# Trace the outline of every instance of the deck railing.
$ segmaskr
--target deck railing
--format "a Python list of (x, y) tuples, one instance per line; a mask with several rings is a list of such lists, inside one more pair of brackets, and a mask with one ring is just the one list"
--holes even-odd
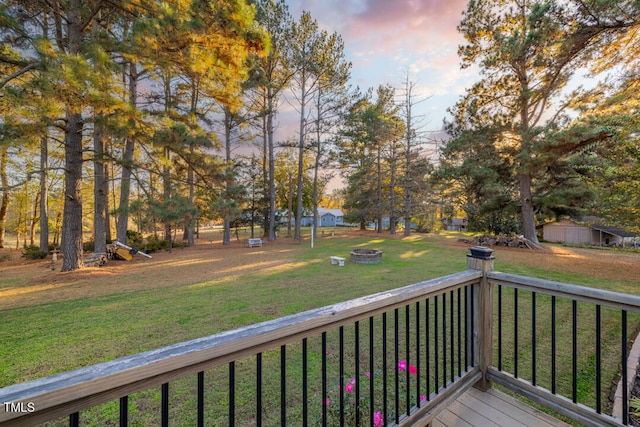
[[(49, 425), (219, 425), (427, 425), (438, 413), (472, 385), (485, 390), (494, 382), (587, 425), (620, 425), (628, 422), (607, 416), (602, 400), (620, 366), (605, 370), (602, 364), (626, 366), (629, 324), (627, 312), (640, 310), (640, 298), (553, 282), (494, 272), (491, 250), (476, 247), (468, 257), (468, 271), (155, 350), (10, 387), (0, 389), (0, 426), (25, 426), (53, 420)], [(618, 344), (612, 352), (611, 337), (602, 337), (602, 325), (616, 318), (620, 323), (620, 335), (612, 339)], [(593, 338), (578, 324), (586, 319), (584, 305), (593, 306)], [(624, 388), (626, 371), (622, 370)]]
[[(635, 339), (638, 330), (640, 306), (640, 297), (551, 281), (495, 272), (488, 272), (488, 292), (493, 294), (495, 327), (493, 336), (497, 341), (492, 365), (488, 370), (487, 379), (571, 418), (586, 426), (628, 425), (628, 404), (630, 393), (627, 365), (631, 340)], [(621, 408), (618, 419), (604, 413), (612, 411), (607, 406), (616, 377), (621, 377), (619, 384), (621, 399)], [(527, 354), (524, 360), (520, 354)]]

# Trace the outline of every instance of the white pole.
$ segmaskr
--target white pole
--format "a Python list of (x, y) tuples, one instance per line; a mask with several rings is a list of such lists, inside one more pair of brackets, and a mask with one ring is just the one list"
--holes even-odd
[(311, 225), (311, 248), (314, 248), (314, 225)]

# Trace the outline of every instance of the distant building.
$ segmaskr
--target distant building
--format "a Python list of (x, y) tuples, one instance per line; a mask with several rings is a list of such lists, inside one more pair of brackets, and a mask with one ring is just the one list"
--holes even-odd
[(319, 221), (317, 222), (318, 226), (338, 226), (344, 224), (344, 215), (340, 209), (332, 209), (318, 208), (318, 213)]
[(451, 218), (449, 219), (444, 219), (442, 222), (444, 230), (451, 231), (465, 231), (467, 226), (467, 218)]
[[(344, 225), (344, 217), (343, 213), (340, 209), (336, 209), (318, 208), (318, 218), (316, 223), (319, 227), (326, 226), (339, 226)], [(301, 226), (309, 226), (313, 225), (313, 211), (305, 211), (301, 219)], [(283, 218), (286, 222), (287, 215), (283, 213)], [(295, 217), (292, 218), (292, 223), (295, 224)]]
[(580, 223), (572, 219), (564, 218), (559, 221), (545, 224), (543, 226), (543, 240), (550, 242), (563, 243), (573, 245), (617, 246), (631, 246), (636, 238), (635, 234), (619, 228), (604, 225), (597, 223)]

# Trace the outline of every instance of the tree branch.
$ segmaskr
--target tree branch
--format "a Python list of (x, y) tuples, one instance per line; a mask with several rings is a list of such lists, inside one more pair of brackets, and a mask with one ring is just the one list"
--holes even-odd
[(21, 69), (10, 75), (6, 77), (1, 81), (0, 82), (0, 89), (4, 87), (6, 85), (12, 80), (17, 78), (36, 68), (36, 63), (34, 62), (29, 64)]

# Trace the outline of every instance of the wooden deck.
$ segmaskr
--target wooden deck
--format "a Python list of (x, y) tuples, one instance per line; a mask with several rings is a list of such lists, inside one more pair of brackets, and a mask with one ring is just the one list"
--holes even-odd
[(432, 423), (432, 427), (559, 427), (571, 427), (570, 425), (536, 409), (512, 397), (493, 388), (486, 392), (482, 392), (472, 387), (440, 414)]

